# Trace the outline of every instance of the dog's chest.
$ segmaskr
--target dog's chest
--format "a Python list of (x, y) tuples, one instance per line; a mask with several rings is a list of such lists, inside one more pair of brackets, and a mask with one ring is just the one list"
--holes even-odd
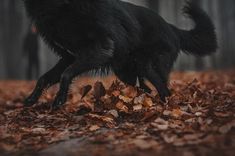
[(97, 40), (97, 36), (98, 36), (96, 27), (94, 22), (89, 19), (82, 18), (80, 19), (76, 17), (77, 18), (67, 17), (62, 17), (60, 20), (57, 16), (57, 18), (40, 19), (36, 21), (36, 25), (40, 34), (47, 44), (53, 48), (56, 46), (63, 50), (55, 52), (59, 54), (60, 55), (64, 55), (60, 53), (69, 53), (72, 55), (77, 55), (79, 49), (85, 46), (89, 46), (89, 44), (96, 40)]

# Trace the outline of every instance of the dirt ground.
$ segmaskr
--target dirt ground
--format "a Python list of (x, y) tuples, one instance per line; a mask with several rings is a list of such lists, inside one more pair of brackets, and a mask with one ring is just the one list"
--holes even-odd
[(209, 156), (222, 155), (235, 156), (235, 70), (228, 71), (186, 72), (174, 72), (171, 76), (171, 80), (169, 86), (172, 92), (172, 96), (168, 98), (166, 103), (161, 102), (156, 91), (151, 94), (146, 94), (140, 89), (124, 85), (112, 76), (101, 78), (93, 78), (85, 77), (81, 78), (72, 85), (68, 98), (69, 99), (65, 106), (58, 110), (52, 111), (50, 106), (56, 93), (58, 86), (53, 87), (48, 90), (34, 107), (30, 108), (23, 108), (23, 100), (30, 93), (36, 82), (14, 81), (0, 81), (0, 155), (3, 156), (27, 156), (31, 155), (38, 156), (56, 155), (61, 156), (117, 156), (121, 155), (126, 156), (154, 156), (159, 155), (163, 156), (167, 155), (184, 156)]

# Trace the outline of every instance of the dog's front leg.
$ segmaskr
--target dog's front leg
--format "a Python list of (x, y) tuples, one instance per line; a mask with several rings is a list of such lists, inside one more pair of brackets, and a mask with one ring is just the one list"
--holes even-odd
[(68, 66), (72, 63), (73, 63), (73, 59), (71, 58), (62, 58), (52, 69), (42, 76), (39, 79), (37, 83), (35, 88), (29, 97), (26, 98), (24, 102), (25, 106), (31, 106), (36, 103), (42, 94), (44, 90), (55, 84), (59, 82), (61, 75)]

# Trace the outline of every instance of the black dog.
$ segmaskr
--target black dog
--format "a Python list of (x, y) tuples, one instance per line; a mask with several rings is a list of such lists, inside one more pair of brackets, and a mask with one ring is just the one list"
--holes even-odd
[(215, 52), (217, 47), (217, 44), (214, 26), (207, 14), (195, 4), (189, 1), (183, 12), (187, 14), (195, 21), (195, 28), (189, 31), (181, 30), (166, 22), (156, 13), (148, 9), (117, 0), (24, 0), (25, 6), (28, 14), (37, 28), (40, 35), (45, 41), (61, 58), (55, 67), (40, 78), (33, 93), (25, 100), (26, 106), (31, 106), (37, 101), (45, 89), (59, 82), (60, 82), (60, 88), (52, 107), (57, 107), (65, 103), (70, 84), (75, 77), (85, 72), (98, 69), (111, 68), (120, 80), (130, 85), (135, 85), (137, 77), (140, 79), (140, 87), (149, 92), (151, 90), (145, 85), (144, 80), (149, 80), (157, 89), (162, 100), (165, 101), (165, 97), (170, 96), (170, 92), (167, 87), (168, 77), (174, 62), (179, 54), (180, 50), (194, 55), (203, 56)]

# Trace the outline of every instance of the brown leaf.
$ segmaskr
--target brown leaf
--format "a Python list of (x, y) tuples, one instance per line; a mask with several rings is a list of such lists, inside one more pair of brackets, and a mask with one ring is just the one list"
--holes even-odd
[(155, 142), (146, 141), (142, 139), (136, 139), (132, 141), (133, 144), (142, 150), (147, 150), (151, 148), (155, 145), (158, 144), (154, 141)]
[(119, 99), (126, 103), (128, 103), (132, 102), (132, 99), (126, 96), (120, 95), (119, 94)]
[(143, 119), (140, 120), (142, 121), (146, 121), (150, 119), (155, 116), (157, 112), (155, 110), (151, 110), (153, 111), (145, 112)]
[(143, 94), (139, 96), (134, 98), (134, 104), (143, 104), (144, 103), (145, 97), (147, 95)]
[(143, 103), (144, 106), (147, 107), (152, 107), (153, 106), (153, 102), (151, 98), (146, 97)]
[(98, 130), (99, 129), (101, 128), (97, 125), (93, 125), (89, 128), (90, 129), (88, 130), (93, 132)]
[(219, 132), (223, 134), (225, 134), (229, 132), (229, 130), (230, 132), (232, 128), (235, 128), (235, 120), (232, 121), (219, 128)]
[(91, 108), (84, 104), (85, 105), (82, 105), (80, 106), (78, 112), (77, 110), (77, 115), (84, 115), (90, 113), (92, 110), (92, 108)]
[(118, 112), (115, 110), (111, 110), (107, 113), (113, 116), (114, 118), (118, 118), (119, 116)]
[(92, 87), (91, 85), (87, 85), (83, 87), (82, 87), (80, 91), (81, 96), (81, 100), (82, 99), (91, 91)]
[(173, 117), (180, 118), (183, 114), (183, 112), (179, 109), (173, 109), (172, 114)]
[(35, 128), (31, 130), (33, 131), (32, 132), (35, 134), (43, 134), (47, 133), (45, 128)]
[(126, 97), (132, 98), (136, 97), (138, 93), (136, 88), (131, 86), (130, 86), (126, 87), (126, 88), (122, 90), (123, 95), (128, 96)]
[(159, 130), (163, 130), (163, 131), (168, 129), (169, 127), (169, 122), (161, 118), (157, 118), (152, 124), (151, 122), (151, 125)]
[(139, 112), (138, 111), (142, 110), (143, 106), (140, 104), (136, 105), (133, 106), (133, 111)]
[(117, 97), (122, 93), (118, 90), (116, 90), (112, 92), (112, 95), (116, 97)]
[(129, 111), (128, 107), (122, 102), (120, 101), (116, 104), (116, 108), (123, 112), (128, 113)]
[(95, 114), (89, 114), (89, 118), (90, 117), (94, 119), (96, 119), (102, 121), (106, 123), (113, 124), (114, 126), (115, 123), (113, 119), (109, 117), (99, 115)]
[(166, 110), (164, 110), (163, 113), (163, 115), (168, 116), (170, 116), (172, 113), (172, 111)]
[(102, 97), (105, 96), (106, 92), (106, 90), (102, 82), (96, 82), (94, 86), (94, 96), (96, 100), (98, 100)]
[(162, 135), (163, 138), (165, 142), (169, 144), (169, 143), (173, 143), (177, 138), (177, 135), (172, 134), (174, 135), (169, 135), (165, 134), (167, 135)]

